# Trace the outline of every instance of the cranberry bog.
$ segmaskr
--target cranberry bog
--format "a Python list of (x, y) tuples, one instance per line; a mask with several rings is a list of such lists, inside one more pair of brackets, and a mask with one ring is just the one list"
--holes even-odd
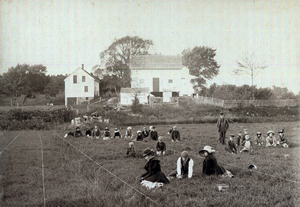
[[(142, 142), (134, 142), (138, 158), (125, 158), (126, 150), (131, 139), (96, 140), (85, 137), (76, 138), (70, 137), (64, 138), (65, 131), (0, 131), (0, 146), (1, 206), (159, 206), (297, 206), (300, 202), (300, 130), (300, 124), (296, 122), (282, 122), (278, 123), (232, 123), (226, 135), (235, 134), (247, 127), (252, 140), (257, 131), (261, 131), (265, 137), (268, 130), (277, 131), (284, 128), (286, 136), (290, 143), (290, 148), (263, 148), (254, 146), (254, 152), (239, 154), (230, 154), (225, 151), (225, 146), (219, 143), (216, 124), (181, 124), (176, 126), (181, 134), (181, 142), (171, 142), (170, 135), (167, 135), (170, 125), (157, 125), (158, 136), (163, 136), (167, 147), (166, 157), (159, 157), (162, 170), (166, 175), (176, 169), (176, 163), (181, 151), (187, 150), (195, 163), (192, 179), (173, 179), (170, 184), (165, 185), (161, 188), (149, 190), (139, 185), (140, 176), (144, 171), (145, 160), (141, 156), (144, 149), (148, 147), (154, 148), (155, 142), (147, 139)], [(233, 173), (234, 178), (226, 178), (214, 176), (202, 176), (202, 166), (203, 158), (197, 154), (205, 145), (209, 145), (217, 149), (215, 155), (219, 164)], [(217, 187), (221, 185), (229, 186), (226, 191), (219, 191)], [(141, 130), (143, 126), (133, 126), (133, 131)], [(256, 165), (257, 169), (249, 170), (248, 165)], [(123, 136), (126, 128), (120, 130)]]

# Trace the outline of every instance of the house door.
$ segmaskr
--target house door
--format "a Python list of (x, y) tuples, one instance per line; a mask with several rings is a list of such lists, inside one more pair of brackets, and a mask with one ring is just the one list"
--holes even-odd
[(153, 78), (153, 92), (159, 92), (159, 78)]

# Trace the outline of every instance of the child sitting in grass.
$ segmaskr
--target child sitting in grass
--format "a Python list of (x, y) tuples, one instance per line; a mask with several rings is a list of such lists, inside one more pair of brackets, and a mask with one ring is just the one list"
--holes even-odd
[(143, 138), (145, 138), (149, 136), (149, 132), (146, 127), (144, 127), (142, 132)]
[(129, 125), (129, 127), (127, 127), (125, 134), (125, 138), (133, 138), (133, 134), (132, 129)]
[(126, 157), (136, 157), (136, 152), (134, 148), (134, 142), (129, 142), (129, 147), (127, 149)]
[(178, 127), (174, 126), (171, 134), (172, 142), (176, 142), (175, 141), (177, 142), (180, 141), (180, 133), (177, 128)]
[(236, 141), (237, 139), (236, 144), (238, 148), (239, 149), (242, 142), (242, 138), (243, 140), (242, 135), (242, 131), (239, 131), (238, 135)]
[(115, 128), (114, 134), (113, 138), (122, 138), (122, 137), (121, 133), (120, 133), (118, 128)]
[(225, 147), (225, 150), (229, 151), (227, 152), (234, 154), (232, 153), (237, 153), (237, 151), (233, 138), (236, 136), (232, 134), (231, 134), (227, 143), (227, 147)]
[(248, 129), (244, 129), (244, 132), (241, 143), (241, 146), (243, 146), (242, 142), (243, 144), (246, 139), (246, 136), (250, 134), (248, 134)]
[(250, 136), (247, 134), (246, 133), (245, 139), (246, 140), (242, 142), (242, 146), (244, 147), (240, 150), (241, 154), (243, 152), (248, 152), (253, 151), (253, 147), (252, 142), (250, 139)]
[(89, 139), (92, 135), (92, 130), (90, 126), (87, 126), (86, 131), (86, 133), (85, 133), (88, 138), (89, 136)]
[(93, 130), (92, 133), (93, 138), (98, 139), (99, 139), (101, 134), (100, 129), (97, 128), (99, 127), (95, 125)]
[(276, 147), (276, 139), (274, 135), (275, 134), (274, 131), (270, 130), (267, 132), (266, 143), (266, 147), (270, 147), (272, 146)]
[(178, 158), (177, 163), (177, 170), (174, 171), (169, 174), (168, 176), (172, 177), (176, 177), (175, 176), (180, 179), (188, 177), (188, 178), (192, 178), (193, 172), (194, 161), (190, 158), (189, 159), (189, 154), (187, 151), (183, 151), (182, 153), (181, 151), (181, 157)]
[(160, 155), (165, 155), (166, 149), (166, 145), (163, 141), (163, 137), (161, 135), (158, 139), (158, 141), (156, 145), (156, 151), (157, 155), (162, 156)]
[(82, 131), (81, 133), (80, 127), (76, 127), (75, 131), (73, 132), (69, 132), (65, 134), (64, 138), (67, 138), (69, 136), (78, 137), (82, 136)]
[(277, 144), (281, 146), (281, 147), (288, 148), (289, 146), (288, 140), (287, 139), (284, 135), (284, 129), (283, 129), (279, 131), (278, 134), (278, 139), (279, 139)]
[(265, 146), (265, 141), (264, 137), (263, 137), (261, 132), (257, 132), (257, 133), (254, 139), (254, 143), (259, 146)]
[(199, 151), (199, 155), (205, 157), (204, 161), (203, 162), (203, 167), (202, 171), (203, 175), (209, 175), (207, 176), (214, 175), (220, 175), (223, 177), (230, 177), (230, 178), (234, 177), (230, 171), (224, 169), (226, 168), (223, 167), (218, 165), (218, 164), (217, 160), (213, 154), (213, 152), (216, 152), (209, 146), (205, 146), (204, 149), (203, 149)]
[(105, 127), (104, 135), (103, 140), (110, 140), (110, 132), (108, 127)]
[(136, 141), (143, 141), (143, 137), (144, 138), (141, 131), (139, 131), (141, 130), (137, 131), (137, 134)]
[(151, 139), (156, 141), (157, 139), (158, 141), (158, 134), (154, 126), (152, 126), (151, 130), (149, 134), (150, 134), (150, 137)]

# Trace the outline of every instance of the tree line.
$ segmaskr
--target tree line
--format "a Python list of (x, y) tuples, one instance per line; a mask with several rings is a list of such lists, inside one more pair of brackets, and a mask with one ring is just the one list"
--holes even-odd
[(27, 98), (34, 98), (36, 94), (44, 94), (48, 97), (54, 97), (59, 93), (64, 91), (64, 80), (68, 75), (46, 75), (47, 71), (47, 67), (41, 64), (36, 65), (22, 64), (18, 64), (14, 67), (10, 67), (4, 74), (0, 75), (0, 94), (11, 97), (11, 105), (13, 105), (17, 97), (21, 95), (25, 95), (24, 103)]
[(271, 88), (265, 87), (267, 88), (258, 88), (256, 85), (252, 86), (248, 85), (238, 86), (230, 84), (217, 85), (215, 82), (208, 87), (203, 87), (203, 88), (199, 93), (199, 95), (203, 96), (216, 98), (226, 100), (250, 100), (254, 98), (256, 100), (280, 99), (294, 99), (298, 98), (298, 95), (296, 95), (285, 87), (278, 87), (274, 86)]

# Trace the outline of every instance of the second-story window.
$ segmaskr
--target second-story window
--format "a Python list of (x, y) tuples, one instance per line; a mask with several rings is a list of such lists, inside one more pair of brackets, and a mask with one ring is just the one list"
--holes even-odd
[(174, 80), (170, 79), (169, 78), (168, 83), (173, 83), (173, 81)]
[(82, 76), (82, 82), (86, 82), (86, 76)]
[(77, 75), (73, 75), (73, 83), (77, 83)]

